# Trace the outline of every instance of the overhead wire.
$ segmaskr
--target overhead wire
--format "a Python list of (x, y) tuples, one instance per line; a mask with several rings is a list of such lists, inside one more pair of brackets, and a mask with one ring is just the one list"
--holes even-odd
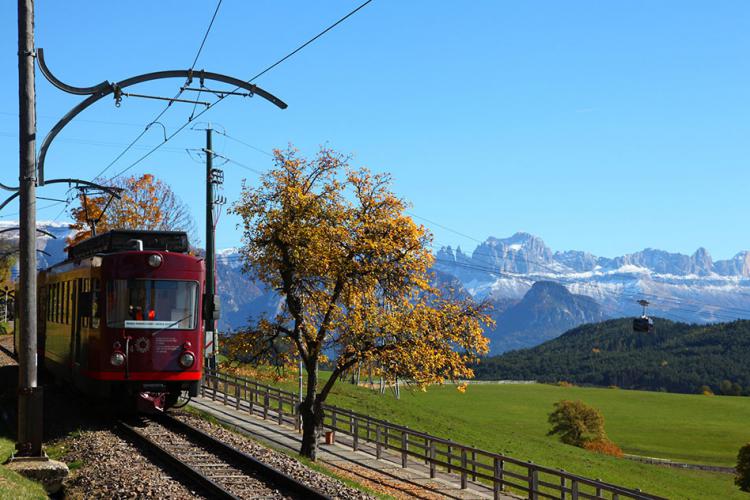
[[(101, 177), (131, 149), (148, 131), (152, 124), (160, 120), (163, 115), (168, 111), (172, 104), (171, 100), (165, 106), (126, 147), (123, 151), (119, 154), (101, 171), (93, 179)], [(192, 71), (197, 63), (218, 13), (222, 0), (219, 0), (215, 9), (213, 15), (205, 32), (190, 69)], [(175, 99), (180, 97), (184, 91), (184, 86), (181, 86), (174, 98)], [(161, 143), (159, 147), (168, 141), (165, 139), (164, 143)], [(122, 174), (118, 174), (113, 177), (117, 177)]]
[[(251, 83), (258, 78), (296, 54), (349, 18), (368, 4), (373, 0), (367, 0), (313, 37), (302, 44), (295, 49), (264, 69), (248, 80), (245, 83)], [(117, 173), (114, 177), (120, 176), (147, 158), (187, 127), (193, 120), (198, 118), (207, 112), (234, 92), (241, 87), (236, 86), (231, 92), (219, 96), (216, 100), (207, 106), (196, 115), (192, 117), (171, 134), (161, 143), (145, 154), (121, 171)]]

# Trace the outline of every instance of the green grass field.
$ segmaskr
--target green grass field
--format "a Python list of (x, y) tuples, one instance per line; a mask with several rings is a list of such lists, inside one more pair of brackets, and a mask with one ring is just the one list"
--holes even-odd
[[(46, 499), (47, 496), (42, 486), (37, 483), (30, 481), (0, 465), (0, 499), (10, 499), (27, 500)], [(0, 427), (0, 464), (3, 464), (11, 455), (15, 446), (14, 442), (2, 433), (3, 429)]]
[[(733, 475), (667, 468), (599, 455), (561, 443), (555, 438), (545, 436), (549, 428), (547, 417), (554, 402), (563, 399), (579, 399), (600, 409), (604, 415), (609, 437), (629, 453), (696, 463), (735, 466), (738, 449), (750, 440), (750, 398), (715, 397), (609, 389), (562, 387), (540, 384), (526, 385), (471, 385), (463, 395), (452, 386), (432, 387), (427, 392), (402, 390), (401, 400), (396, 400), (391, 393), (382, 397), (374, 391), (344, 383), (338, 383), (329, 399), (330, 403), (484, 449), (614, 483), (671, 498), (749, 498), (733, 485)], [(296, 390), (296, 383), (283, 384), (288, 390)]]

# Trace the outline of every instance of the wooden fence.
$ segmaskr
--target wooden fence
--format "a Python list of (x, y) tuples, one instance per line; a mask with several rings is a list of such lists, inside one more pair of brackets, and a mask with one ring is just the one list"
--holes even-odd
[[(404, 468), (419, 464), (429, 469), (430, 477), (435, 478), (439, 471), (457, 475), (462, 488), (467, 488), (470, 481), (492, 487), (495, 499), (501, 498), (503, 489), (521, 493), (533, 500), (542, 499), (576, 500), (581, 499), (612, 499), (665, 500), (657, 496), (574, 474), (465, 445), (335, 406), (325, 405), (324, 428), (334, 432), (336, 437), (346, 436), (346, 442), (355, 450), (371, 453), (378, 459), (395, 457)], [(280, 425), (290, 425), (299, 431), (302, 425), (297, 406), (299, 395), (248, 379), (206, 369), (201, 392), (202, 396), (267, 419), (271, 419)]]

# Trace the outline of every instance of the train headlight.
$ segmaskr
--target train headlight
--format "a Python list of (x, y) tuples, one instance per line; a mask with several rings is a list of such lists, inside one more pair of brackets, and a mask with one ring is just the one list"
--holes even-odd
[(110, 360), (111, 364), (116, 367), (119, 367), (124, 365), (126, 361), (126, 359), (125, 355), (121, 352), (115, 352), (111, 355)]
[(184, 368), (189, 368), (193, 365), (195, 361), (195, 357), (193, 353), (186, 351), (181, 354), (179, 358), (179, 364)]
[(162, 263), (162, 259), (161, 255), (155, 254), (153, 254), (148, 257), (147, 261), (148, 263), (151, 267), (155, 268), (159, 267)]

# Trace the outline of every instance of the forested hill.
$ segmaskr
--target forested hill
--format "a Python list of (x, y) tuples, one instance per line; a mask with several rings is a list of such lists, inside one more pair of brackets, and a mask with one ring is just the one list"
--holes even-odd
[(530, 349), (514, 351), (486, 359), (475, 368), (477, 379), (502, 379), (537, 380), (543, 382), (567, 381), (572, 383), (638, 389), (693, 393), (698, 392), (704, 384), (717, 393), (737, 393), (750, 394), (750, 321), (745, 320), (707, 325), (691, 325), (655, 318), (655, 332), (650, 334), (633, 333), (631, 318), (622, 318), (577, 327), (552, 340)]

